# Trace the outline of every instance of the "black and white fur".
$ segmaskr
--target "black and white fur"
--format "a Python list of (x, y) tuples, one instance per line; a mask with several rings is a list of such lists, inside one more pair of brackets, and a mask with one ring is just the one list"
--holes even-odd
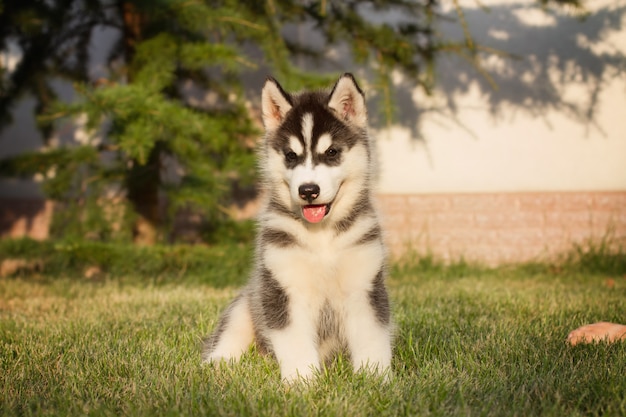
[(260, 166), (264, 183), (264, 197), (258, 223), (255, 266), (249, 283), (223, 314), (213, 334), (205, 340), (202, 361), (237, 360), (255, 341), (260, 351), (273, 354), (279, 363), (283, 379), (290, 381), (310, 377), (339, 351), (347, 353), (355, 369), (386, 373), (390, 367), (392, 330), (389, 299), (385, 286), (386, 253), (382, 240), (378, 216), (372, 200), (372, 185), (376, 171), (374, 143), (368, 134), (366, 109), (363, 94), (352, 75), (344, 74), (330, 91), (289, 94), (272, 78), (268, 78), (262, 92), (262, 116), (266, 132), (260, 151)]

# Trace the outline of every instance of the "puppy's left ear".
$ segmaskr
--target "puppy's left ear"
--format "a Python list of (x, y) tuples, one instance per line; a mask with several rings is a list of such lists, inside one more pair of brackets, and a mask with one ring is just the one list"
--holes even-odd
[(367, 123), (367, 112), (365, 104), (364, 94), (356, 82), (352, 74), (346, 72), (336, 83), (329, 97), (328, 106), (335, 111), (336, 115), (341, 119), (351, 123), (359, 127), (366, 127)]
[(268, 77), (262, 90), (262, 98), (261, 102), (262, 108), (262, 117), (264, 125), (267, 131), (271, 132), (277, 129), (285, 119), (287, 112), (291, 109), (293, 105), (291, 96), (285, 92), (278, 82), (274, 78)]

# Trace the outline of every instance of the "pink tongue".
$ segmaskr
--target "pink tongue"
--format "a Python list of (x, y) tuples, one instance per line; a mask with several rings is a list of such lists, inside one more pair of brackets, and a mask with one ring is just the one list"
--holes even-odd
[(324, 217), (326, 213), (326, 205), (308, 205), (303, 207), (302, 211), (304, 216), (309, 222), (313, 223), (317, 223), (321, 221)]

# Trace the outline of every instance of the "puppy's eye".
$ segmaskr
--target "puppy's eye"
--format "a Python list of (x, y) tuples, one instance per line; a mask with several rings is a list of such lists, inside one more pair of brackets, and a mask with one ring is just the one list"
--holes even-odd
[(296, 153), (292, 151), (288, 151), (285, 153), (285, 157), (286, 161), (291, 162), (293, 162), (297, 160), (297, 158), (298, 158)]
[(333, 148), (328, 148), (325, 153), (327, 157), (331, 158), (335, 158), (338, 156), (339, 152), (337, 149)]

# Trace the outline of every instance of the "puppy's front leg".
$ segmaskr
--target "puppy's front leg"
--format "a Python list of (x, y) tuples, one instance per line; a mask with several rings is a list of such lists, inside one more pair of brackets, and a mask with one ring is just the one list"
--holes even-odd
[(290, 323), (282, 329), (278, 330), (272, 330), (268, 333), (268, 337), (275, 355), (280, 365), (282, 379), (288, 382), (292, 382), (298, 380), (299, 378), (310, 379), (319, 368), (320, 360), (315, 338), (316, 330), (310, 313), (298, 308), (291, 308)]
[(353, 365), (355, 370), (365, 369), (376, 373), (386, 373), (390, 371), (392, 352), (391, 346), (392, 342), (392, 335), (389, 303), (387, 293), (384, 287), (382, 279), (377, 277), (371, 290), (356, 294), (348, 300), (350, 308), (346, 309), (349, 313), (346, 319), (346, 334)]
[[(293, 276), (299, 276), (297, 272), (289, 268), (290, 264), (278, 264), (273, 269), (282, 273), (280, 274), (273, 272), (268, 268), (262, 269), (259, 275), (260, 285), (258, 304), (260, 308), (262, 336), (267, 339), (274, 354), (280, 365), (282, 378), (287, 381), (294, 381), (299, 377), (310, 378), (319, 366), (319, 358), (316, 341), (316, 313), (317, 303), (309, 288), (301, 284), (308, 282), (305, 277), (298, 280), (293, 280)], [(274, 259), (283, 259), (278, 256)]]
[(300, 327), (295, 323), (284, 329), (272, 331), (269, 335), (269, 339), (273, 350), (280, 365), (280, 376), (287, 382), (294, 382), (301, 378), (306, 380), (311, 378), (319, 368), (319, 357), (316, 346), (311, 333)]

